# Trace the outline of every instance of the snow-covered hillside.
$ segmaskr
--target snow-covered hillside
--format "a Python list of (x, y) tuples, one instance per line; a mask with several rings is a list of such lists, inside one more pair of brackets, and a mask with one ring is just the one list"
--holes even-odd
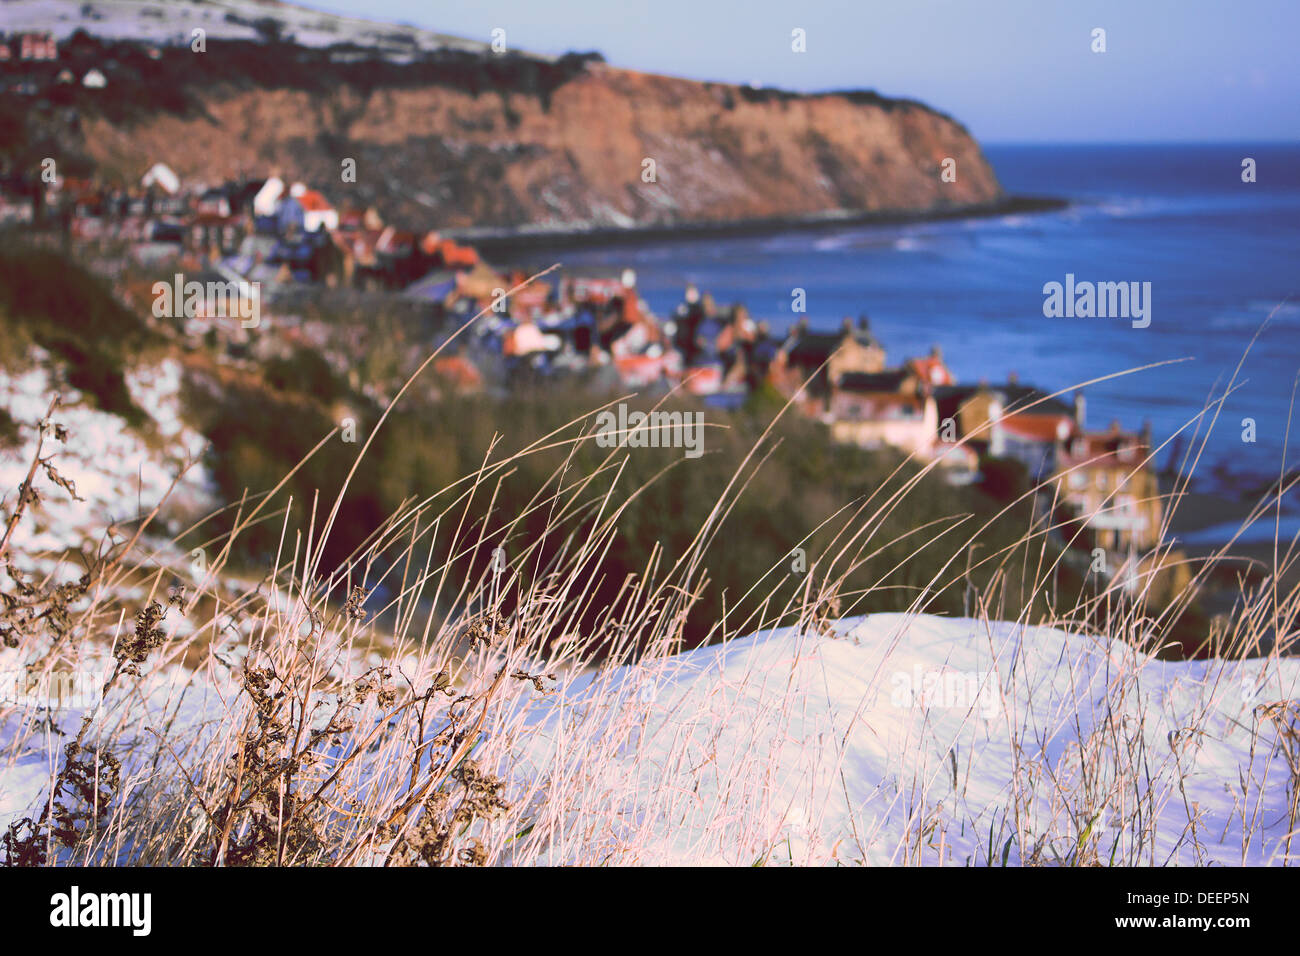
[[(571, 674), (544, 696), (523, 683), (487, 732), (512, 741), (496, 762), (511, 781), (510, 798), (529, 828), (495, 859), (500, 862), (555, 864), (1008, 864), (1100, 861), (1129, 864), (1276, 864), (1284, 857), (1294, 777), (1285, 757), (1289, 724), (1271, 705), (1300, 698), (1300, 660), (1164, 663), (1135, 656), (1127, 647), (1089, 636), (973, 621), (882, 614), (838, 622), (833, 635), (777, 630), (631, 667)], [(56, 759), (38, 733), (0, 759), (0, 825), (40, 799)], [(199, 726), (231, 688), (207, 688), (199, 681), (188, 691), (174, 727)], [(154, 674), (151, 698), (162, 709), (184, 679), (173, 670)]]
[(537, 715), (540, 732), (525, 746), (521, 780), (533, 776), (539, 808), (579, 807), (544, 862), (755, 863), (977, 864), (1067, 860), (1083, 844), (1105, 863), (1276, 864), (1283, 855), (1293, 771), (1267, 705), (1300, 698), (1300, 660), (1162, 663), (1135, 655), (1123, 644), (1054, 630), (882, 613), (837, 624), (835, 638), (782, 630), (690, 652), (657, 664), (575, 679)]
[[(49, 438), (43, 450), (61, 475), (74, 483), (79, 502), (38, 475), (35, 484), (45, 498), (15, 530), (14, 552), (57, 551), (87, 542), (98, 542), (110, 524), (148, 514), (164, 497), (174, 480), (181, 478), (169, 501), (172, 505), (204, 506), (210, 490), (201, 464), (196, 462), (206, 443), (202, 435), (187, 427), (179, 418), (181, 369), (176, 359), (165, 359), (155, 367), (143, 367), (127, 372), (126, 383), (136, 405), (150, 415), (157, 438), (152, 444), (117, 416), (97, 410), (72, 389), (61, 389), (64, 403), (51, 418), (66, 427), (66, 441)], [(30, 465), (34, 439), (33, 427), (44, 417), (55, 390), (43, 362), (38, 362), (22, 375), (0, 371), (0, 394), (4, 395), (3, 409), (21, 426), (21, 448), (0, 452), (0, 494), (4, 494), (7, 510)]]
[(481, 53), (489, 49), (486, 37), (479, 42), (406, 25), (379, 23), (263, 0), (56, 0), (4, 0), (0, 5), (0, 17), (7, 31), (49, 31), (62, 40), (79, 28), (102, 38), (139, 40), (163, 44), (190, 44), (194, 28), (202, 28), (208, 38), (255, 40), (262, 37), (254, 24), (267, 18), (279, 22), (283, 36), (290, 36), (301, 46), (320, 47), (349, 43), (401, 57), (417, 51), (456, 50)]

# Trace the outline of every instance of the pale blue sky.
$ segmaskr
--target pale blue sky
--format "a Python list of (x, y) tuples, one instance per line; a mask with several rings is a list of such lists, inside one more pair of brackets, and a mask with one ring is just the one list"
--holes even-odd
[[(365, 0), (309, 0), (305, 6), (372, 19), (407, 23), (486, 41), (495, 27), (505, 28), (509, 45), (550, 53), (597, 49), (614, 65), (696, 78), (774, 85), (792, 89), (870, 88), (886, 94), (915, 97), (957, 117), (985, 142), (1300, 140), (1300, 0), (778, 0)], [(1097, 26), (1106, 29), (1107, 53), (1091, 52), (1091, 31)], [(791, 52), (791, 30), (806, 30), (807, 53)]]

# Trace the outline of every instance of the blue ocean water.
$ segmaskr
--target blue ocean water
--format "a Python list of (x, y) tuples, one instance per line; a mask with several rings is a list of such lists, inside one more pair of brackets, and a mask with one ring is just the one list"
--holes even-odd
[[(859, 226), (721, 239), (660, 240), (601, 248), (546, 250), (571, 273), (595, 266), (636, 268), (642, 295), (660, 316), (675, 308), (688, 281), (712, 292), (720, 304), (739, 301), (779, 331), (791, 324), (792, 289), (806, 289), (808, 316), (814, 326), (836, 327), (844, 316), (867, 313), (893, 364), (939, 343), (959, 381), (1003, 381), (1009, 373), (1051, 391), (1135, 367), (1172, 359), (1190, 360), (1088, 387), (1088, 425), (1101, 428), (1114, 419), (1135, 430), (1147, 419), (1161, 442), (1198, 415), (1216, 384), (1221, 393), (1256, 330), (1272, 312), (1273, 317), (1242, 369), (1238, 390), (1227, 400), (1199, 471), (1214, 463), (1251, 475), (1277, 476), (1300, 357), (1300, 145), (1174, 145), (992, 146), (985, 150), (1007, 192), (1068, 198), (1071, 207), (1057, 212), (891, 226)], [(1139, 330), (1123, 318), (1044, 318), (1044, 285), (1071, 273), (1079, 280), (1151, 282), (1151, 326)], [(1256, 159), (1257, 182), (1242, 183), (1242, 158)], [(1243, 418), (1255, 419), (1256, 442), (1242, 442)], [(1294, 437), (1289, 462), (1300, 458)], [(1300, 437), (1300, 414), (1291, 432)]]

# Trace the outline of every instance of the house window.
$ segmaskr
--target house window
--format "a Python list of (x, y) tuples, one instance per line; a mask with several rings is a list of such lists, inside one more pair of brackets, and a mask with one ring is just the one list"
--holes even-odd
[(1070, 473), (1069, 480), (1070, 489), (1081, 490), (1087, 487), (1087, 477), (1084, 472), (1076, 470)]
[(1105, 490), (1107, 486), (1107, 477), (1105, 471), (1098, 471), (1096, 478), (1096, 487), (1100, 490)]

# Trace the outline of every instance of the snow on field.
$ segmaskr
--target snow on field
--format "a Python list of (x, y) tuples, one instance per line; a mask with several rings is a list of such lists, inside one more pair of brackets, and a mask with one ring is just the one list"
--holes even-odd
[[(34, 508), (14, 532), (14, 553), (63, 549), (87, 540), (99, 541), (110, 523), (148, 514), (156, 506), (188, 460), (197, 459), (205, 444), (203, 436), (184, 425), (179, 416), (181, 367), (174, 359), (165, 359), (156, 367), (135, 369), (126, 375), (128, 388), (136, 404), (154, 419), (158, 441), (154, 447), (116, 415), (103, 412), (84, 402), (74, 389), (61, 389), (64, 403), (51, 418), (68, 429), (66, 444), (50, 436), (42, 450), (62, 476), (72, 481), (83, 502), (77, 502), (39, 473), (34, 483), (46, 502)], [(0, 452), (0, 494), (4, 495), (6, 514), (26, 474), (34, 447), (34, 426), (45, 416), (53, 390), (47, 371), (39, 364), (19, 376), (0, 371), (0, 394), (4, 394), (3, 407), (21, 426), (21, 448)], [(190, 505), (206, 499), (209, 489), (201, 464), (186, 470), (171, 502)]]
[[(1299, 697), (1300, 661), (1165, 663), (1135, 656), (1123, 645), (1055, 630), (881, 613), (839, 623), (837, 638), (775, 631), (680, 655), (665, 662), (576, 678), (534, 710), (538, 733), (522, 749), (518, 778), (537, 782), (535, 802), (552, 816), (577, 805), (540, 861), (640, 863), (938, 863), (955, 864), (1017, 863), (1036, 848), (1047, 862), (1067, 857), (1081, 833), (1098, 842), (1101, 859), (1137, 863), (1276, 863), (1287, 824), (1289, 770), (1272, 746), (1278, 733), (1253, 705)], [(1153, 822), (1156, 838), (1137, 848), (1132, 834)], [(1106, 785), (1132, 759), (1129, 787)], [(1264, 801), (1254, 785), (1242, 800), (1242, 775), (1263, 783)], [(1256, 837), (1243, 851), (1241, 834), (1253, 829)], [(1013, 809), (1022, 807), (1019, 838)]]
[[(498, 862), (554, 864), (999, 864), (1067, 859), (1081, 842), (1102, 860), (1132, 865), (1279, 863), (1288, 822), (1290, 772), (1277, 748), (1279, 729), (1255, 707), (1300, 697), (1300, 660), (1164, 663), (1136, 656), (1120, 643), (1053, 630), (893, 613), (839, 621), (832, 636), (778, 630), (641, 664), (569, 675), (550, 695), (512, 684), (515, 702), (494, 717), (512, 740), (497, 766), (511, 777), (510, 802), (523, 810), (530, 834), (512, 842)], [(30, 733), (18, 748), (12, 723), (0, 727), (0, 827), (36, 807), (45, 792), (63, 740)], [(233, 690), (228, 674), (219, 688), (175, 667), (155, 672), (146, 691), (156, 714), (182, 706), (172, 731), (218, 721)], [(77, 715), (64, 713), (58, 723), (74, 728)]]
[[(75, 660), (69, 663), (77, 679), (62, 707), (52, 710), (46, 706), (52, 684), (28, 677), (30, 690), (24, 685), (25, 661), (19, 651), (0, 647), (0, 831), (25, 816), (38, 816), (43, 801), (48, 798), (51, 783), (63, 763), (64, 747), (81, 725), (83, 718), (108, 714), (117, 715), (139, 703), (141, 695), (147, 699), (147, 711), (154, 715), (168, 714), (180, 734), (202, 734), (224, 711), (220, 702), (234, 694), (234, 678), (228, 670), (217, 680), (208, 680), (175, 665), (154, 670), (138, 688), (125, 681), (101, 698), (100, 690), (115, 664), (106, 644), (77, 647)], [(123, 757), (124, 779), (128, 788), (146, 782), (151, 776), (151, 761), (137, 753)], [(169, 639), (182, 639), (190, 630), (187, 620), (173, 613), (163, 620)], [(151, 739), (141, 725), (127, 737)], [(87, 739), (87, 746), (99, 746), (94, 731)], [(58, 727), (64, 734), (52, 733), (51, 724)], [(129, 630), (132, 624), (128, 619), (123, 626)]]

